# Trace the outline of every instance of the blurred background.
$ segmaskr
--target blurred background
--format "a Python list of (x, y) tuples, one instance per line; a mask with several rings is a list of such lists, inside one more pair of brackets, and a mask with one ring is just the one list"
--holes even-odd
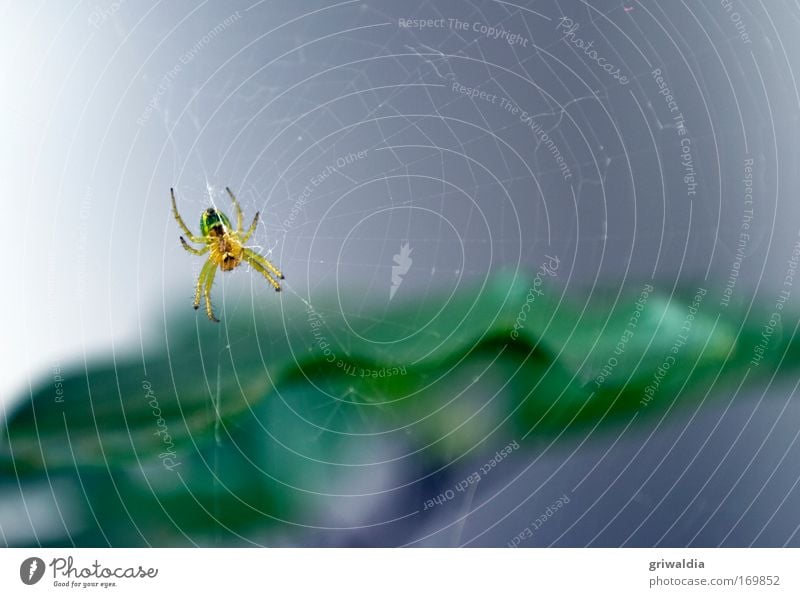
[[(542, 1), (138, 2), (96, 0), (65, 5), (5, 2), (0, 8), (2, 212), (8, 247), (0, 364), (0, 543), (10, 546), (262, 545), (267, 546), (799, 546), (800, 517), (796, 330), (800, 288), (794, 288), (800, 249), (797, 152), (800, 7), (796, 2), (624, 2)], [(197, 230), (200, 212), (212, 204), (231, 214), (226, 185), (237, 194), (247, 220), (262, 213), (251, 245), (287, 274), (280, 295), (246, 265), (216, 278), (212, 296), (220, 325), (190, 307), (202, 260), (182, 250), (168, 200), (171, 186), (188, 227)]]

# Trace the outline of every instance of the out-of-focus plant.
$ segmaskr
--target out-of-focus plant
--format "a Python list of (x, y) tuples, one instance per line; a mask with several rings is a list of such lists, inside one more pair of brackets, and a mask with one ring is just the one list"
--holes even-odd
[[(353, 465), (374, 466), (376, 456), (405, 465), (409, 482), (436, 463), (464, 457), (486, 442), (502, 444), (510, 438), (537, 438), (611, 426), (637, 412), (645, 416), (740, 382), (768, 318), (760, 312), (716, 314), (692, 293), (668, 296), (653, 290), (569, 302), (530, 278), (501, 274), (480, 285), (424, 302), (396, 303), (374, 320), (382, 330), (414, 329), (405, 339), (376, 344), (350, 331), (343, 315), (333, 306), (308, 306), (290, 294), (281, 307), (232, 314), (220, 327), (181, 316), (169, 323), (146, 355), (135, 354), (66, 374), (58, 401), (50, 379), (19, 401), (0, 437), (0, 475), (24, 485), (45, 478), (72, 482), (85, 507), (80, 532), (68, 532), (69, 539), (85, 545), (164, 545), (209, 543), (221, 535), (240, 543), (261, 542), (275, 523), (312, 525), (322, 501), (346, 494)], [(795, 358), (789, 334), (775, 334), (749, 381)], [(358, 489), (365, 496), (382, 493), (384, 487), (366, 475)]]

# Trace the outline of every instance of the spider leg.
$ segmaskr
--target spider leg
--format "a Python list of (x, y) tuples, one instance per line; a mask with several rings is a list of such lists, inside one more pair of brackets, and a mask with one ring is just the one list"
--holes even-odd
[(279, 279), (283, 279), (285, 278), (281, 271), (276, 268), (271, 262), (264, 257), (260, 255), (249, 249), (245, 248), (244, 251), (245, 259), (249, 258), (254, 261), (257, 262), (268, 270), (276, 277)]
[(259, 212), (256, 212), (252, 223), (247, 231), (241, 239), (242, 244), (243, 243), (247, 242), (254, 232), (256, 228), (259, 218)]
[(197, 237), (191, 232), (182, 219), (177, 209), (176, 201), (173, 187), (170, 189), (171, 195), (172, 209), (173, 215), (180, 227), (186, 235), (192, 242), (201, 243), (203, 242), (202, 237)]
[(209, 245), (204, 246), (202, 249), (197, 249), (190, 246), (181, 235), (180, 240), (184, 249), (189, 252), (195, 255), (202, 255), (206, 253), (209, 249)]
[(242, 211), (237, 200), (235, 196), (230, 189), (231, 188), (226, 187), (226, 190), (230, 197), (232, 201), (236, 211), (237, 223), (237, 232), (241, 233), (243, 229), (243, 216)]
[(193, 307), (195, 310), (199, 308), (201, 294), (205, 283), (210, 271), (216, 268), (216, 263), (209, 258), (204, 264), (201, 270), (196, 283)]
[(253, 268), (261, 273), (273, 287), (277, 291), (281, 290), (280, 284), (270, 275), (265, 266), (255, 259), (256, 255), (246, 249), (242, 258), (249, 263)]
[(205, 284), (204, 292), (207, 316), (211, 321), (219, 323), (219, 320), (215, 316), (213, 312), (210, 296), (211, 287), (212, 287), (217, 269), (215, 265), (207, 274)]

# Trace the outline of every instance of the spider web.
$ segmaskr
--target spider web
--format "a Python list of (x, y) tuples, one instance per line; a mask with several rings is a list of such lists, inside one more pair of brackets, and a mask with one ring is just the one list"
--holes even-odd
[[(342, 316), (348, 329), (325, 330), (338, 355), (349, 356), (355, 336), (383, 345), (402, 340), (426, 324), (421, 311), (388, 329), (383, 317), (407, 297), (423, 306), (505, 270), (533, 272), (546, 255), (558, 255), (568, 267), (553, 285), (584, 293), (618, 295), (626, 283), (638, 287), (641, 279), (703, 278), (729, 267), (725, 241), (738, 224), (739, 213), (722, 215), (722, 179), (718, 165), (726, 145), (741, 146), (757, 163), (766, 162), (761, 133), (713, 128), (722, 108), (706, 100), (715, 84), (698, 65), (704, 59), (660, 6), (611, 2), (602, 9), (581, 2), (536, 4), (420, 1), (399, 7), (391, 2), (324, 4), (283, 15), (260, 3), (246, 8), (253, 21), (270, 25), (252, 28), (250, 19), (230, 35), (239, 42), (217, 59), (193, 61), (195, 81), (189, 97), (175, 98), (164, 111), (164, 129), (169, 132), (175, 177), (185, 196), (203, 196), (194, 209), (224, 201), (223, 186), (234, 185), (246, 212), (261, 211), (256, 248), (281, 265), (288, 277), (283, 303), (300, 302), (321, 319)], [(358, 504), (357, 493), (400, 494), (415, 479), (392, 465), (407, 461), (413, 447), (388, 433), (389, 442), (370, 436), (388, 430), (367, 411), (341, 401), (335, 391), (316, 380), (315, 385), (328, 399), (285, 399), (292, 414), (310, 423), (304, 434), (345, 433), (369, 456), (347, 454), (350, 464), (382, 462), (389, 480), (385, 487), (353, 478), (312, 488), (320, 493), (318, 525), (330, 520), (363, 524), (364, 518), (343, 516), (348, 500), (334, 497), (343, 491)], [(691, 77), (670, 76), (667, 81), (685, 112), (694, 165), (705, 201), (695, 201), (682, 180), (680, 132), (661, 96), (654, 94), (652, 70), (679, 71), (688, 65)], [(219, 307), (235, 318), (267, 298), (262, 282), (252, 274), (243, 291), (225, 279), (217, 290)], [(624, 85), (590, 62), (558, 25), (563, 19), (579, 24), (578, 37), (592, 42), (630, 81)], [(748, 87), (736, 91), (738, 108), (767, 120), (757, 92)], [(385, 505), (369, 522), (389, 526), (394, 518), (419, 514), (417, 507)], [(517, 44), (475, 33), (476, 22), (517, 35)], [(398, 26), (401, 18), (441, 19), (448, 25), (424, 29)], [(452, 391), (473, 415), (486, 403), (481, 398), (464, 398)], [(443, 470), (460, 470), (468, 451), (461, 450)], [(698, 7), (692, 17), (715, 25), (710, 8)], [(721, 24), (713, 32), (732, 45), (737, 40)], [(743, 59), (735, 64), (740, 76), (752, 71)], [(666, 38), (674, 44), (668, 53), (655, 45)], [(461, 514), (457, 541), (467, 542)], [(596, 364), (607, 356), (598, 353), (587, 357)], [(453, 25), (452, 18), (467, 24), (466, 30)], [(497, 395), (487, 384), (486, 396)]]
[[(210, 204), (230, 214), (226, 185), (236, 193), (248, 224), (256, 211), (262, 215), (250, 246), (287, 274), (283, 294), (275, 295), (258, 273), (243, 266), (230, 275), (218, 274), (211, 297), (222, 320), (204, 378), (212, 396), (209, 413), (221, 408), (222, 365), (256, 343), (266, 355), (287, 340), (264, 331), (279, 319), (296, 363), (321, 351), (318, 328), (342, 363), (367, 342), (381, 356), (425, 329), (455, 295), (478, 298), (484, 285), (501, 271), (529, 277), (552, 255), (562, 263), (546, 292), (581, 309), (599, 295), (613, 301), (651, 281), (668, 297), (687, 285), (709, 288), (704, 308), (723, 314), (722, 293), (736, 261), (743, 220), (743, 160), (752, 158), (758, 207), (734, 287), (735, 302), (748, 308), (759, 291), (772, 298), (783, 277), (794, 226), (780, 221), (778, 188), (793, 188), (796, 169), (779, 168), (795, 148), (783, 135), (796, 134), (798, 104), (786, 28), (800, 24), (797, 2), (767, 9), (761, 2), (727, 8), (724, 3), (461, 0), (352, 1), (337, 2), (249, 2), (220, 5), (127, 7), (109, 17), (121, 48), (134, 36), (133, 94), (119, 109), (138, 125), (129, 145), (150, 178), (139, 195), (153, 198), (174, 185), (186, 224)], [(199, 542), (261, 544), (504, 545), (564, 493), (580, 504), (551, 523), (535, 544), (688, 544), (696, 540), (757, 542), (780, 507), (746, 494), (735, 503), (734, 518), (719, 522), (718, 509), (746, 478), (747, 468), (718, 479), (726, 495), (715, 495), (689, 455), (724, 449), (723, 464), (759, 408), (737, 412), (734, 395), (723, 404), (727, 432), (704, 404), (672, 428), (658, 420), (643, 428), (635, 413), (612, 439), (591, 431), (562, 445), (543, 442), (538, 452), (520, 452), (451, 504), (425, 507), (522, 434), (506, 421), (514, 407), (503, 387), (517, 372), (504, 367), (503, 347), (494, 348), (425, 382), (434, 399), (422, 418), (391, 410), (309, 368), (245, 417), (254, 444), (238, 445), (220, 420), (211, 453), (201, 453), (215, 483), (214, 519), (224, 520), (222, 500), (238, 491), (224, 480), (226, 450), (269, 453), (260, 473), (304, 504), (301, 518), (275, 517), (280, 525), (240, 532), (219, 524), (213, 538), (189, 536)], [(180, 253), (167, 203), (130, 201), (121, 213), (143, 221), (138, 255), (142, 263), (161, 257), (159, 268), (138, 268), (139, 278), (157, 278), (165, 322), (187, 307), (202, 262)], [(738, 450), (774, 475), (785, 460), (770, 429)], [(600, 367), (609, 356), (588, 345), (584, 366)], [(755, 502), (764, 516), (744, 530), (738, 525)], [(658, 68), (676, 105), (673, 111), (652, 73)], [(115, 255), (129, 250), (124, 229), (111, 245)], [(797, 530), (769, 538), (769, 542), (797, 542)], [(150, 300), (144, 291), (136, 307), (147, 321)], [(762, 411), (768, 424), (778, 423), (784, 412)], [(467, 443), (456, 441), (462, 427), (472, 433)], [(761, 457), (761, 439), (775, 449)], [(436, 424), (439, 409), (453, 418)], [(708, 507), (694, 509), (701, 492)], [(785, 501), (795, 486), (778, 492)], [(141, 345), (149, 340), (140, 323)]]

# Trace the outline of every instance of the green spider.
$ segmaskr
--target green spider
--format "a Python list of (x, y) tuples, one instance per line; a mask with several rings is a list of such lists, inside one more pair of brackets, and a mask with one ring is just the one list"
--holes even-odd
[(227, 271), (235, 269), (243, 260), (263, 275), (277, 292), (282, 288), (276, 279), (284, 279), (284, 275), (267, 259), (244, 246), (256, 229), (259, 216), (257, 212), (248, 230), (243, 232), (243, 214), (234, 194), (226, 187), (236, 212), (237, 226), (233, 228), (229, 219), (223, 212), (211, 207), (202, 212), (200, 222), (201, 236), (195, 236), (187, 227), (177, 210), (174, 190), (170, 188), (173, 214), (178, 224), (191, 242), (206, 245), (199, 249), (190, 246), (181, 235), (180, 240), (185, 250), (195, 255), (209, 254), (197, 280), (193, 308), (199, 309), (201, 291), (204, 295), (207, 315), (211, 321), (219, 322), (213, 312), (210, 295), (217, 268)]

